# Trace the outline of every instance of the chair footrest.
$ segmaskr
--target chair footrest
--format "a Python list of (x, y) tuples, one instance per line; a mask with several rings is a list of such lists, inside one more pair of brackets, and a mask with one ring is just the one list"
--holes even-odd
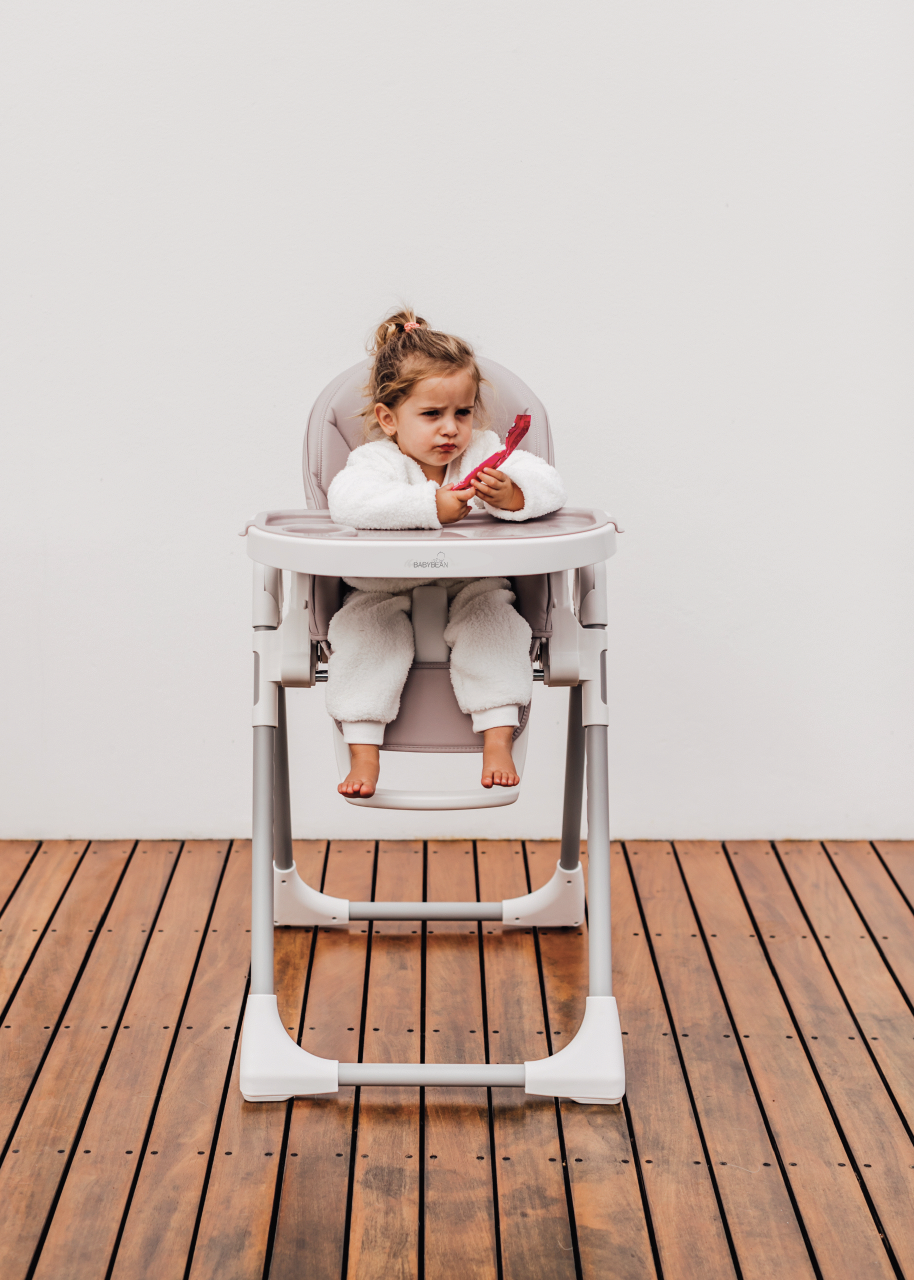
[(348, 803), (360, 807), (401, 810), (424, 811), (451, 811), (505, 806), (516, 802), (520, 793), (519, 787), (512, 788), (494, 787), (487, 789), (481, 787), (477, 789), (461, 791), (433, 791), (423, 792), (379, 788), (371, 797), (343, 797)]
[[(500, 807), (515, 803), (520, 796), (521, 785), (511, 788), (496, 786), (485, 788), (479, 785), (470, 789), (453, 791), (443, 790), (416, 791), (378, 788), (371, 797), (341, 796), (348, 803), (359, 807), (414, 811), (446, 811)], [(341, 780), (346, 777), (351, 766), (349, 747), (334, 722), (332, 731), (335, 754)], [(516, 771), (522, 779), (527, 747), (528, 733), (525, 729), (515, 740), (513, 754)]]

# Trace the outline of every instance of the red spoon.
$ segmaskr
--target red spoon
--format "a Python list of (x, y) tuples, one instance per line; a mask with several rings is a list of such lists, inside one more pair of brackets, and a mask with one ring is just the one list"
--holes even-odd
[(471, 486), (474, 479), (486, 468), (498, 469), (515, 450), (529, 430), (531, 423), (531, 414), (518, 414), (507, 435), (504, 447), (476, 467), (460, 482), (451, 486), (454, 491), (465, 489)]

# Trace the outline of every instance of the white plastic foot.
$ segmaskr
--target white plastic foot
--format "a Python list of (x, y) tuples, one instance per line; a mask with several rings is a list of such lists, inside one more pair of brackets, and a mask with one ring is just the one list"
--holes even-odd
[(329, 896), (313, 888), (301, 879), (294, 863), (289, 870), (280, 870), (274, 866), (274, 924), (278, 926), (316, 926), (335, 927), (349, 922), (349, 900)]
[(621, 1030), (615, 997), (587, 997), (584, 1019), (574, 1039), (557, 1053), (547, 1058), (525, 1063), (525, 1092), (529, 1094), (571, 1098), (575, 1103), (618, 1104), (625, 1093), (625, 1074)]
[(548, 926), (559, 927), (580, 925), (584, 918), (585, 906), (585, 889), (583, 873), (580, 863), (573, 871), (565, 871), (558, 862), (556, 871), (547, 883), (532, 893), (503, 901), (503, 923), (512, 926)]
[(249, 995), (247, 999), (241, 1045), (240, 1086), (243, 1097), (249, 1102), (280, 1101), (295, 1096), (338, 1092), (338, 1061), (324, 1059), (308, 1053), (291, 1039), (281, 1021), (275, 995)]

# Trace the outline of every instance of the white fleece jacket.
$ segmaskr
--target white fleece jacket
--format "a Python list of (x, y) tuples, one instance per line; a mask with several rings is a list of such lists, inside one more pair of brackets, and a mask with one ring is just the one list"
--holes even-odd
[[(427, 479), (418, 463), (403, 453), (392, 440), (384, 439), (362, 445), (351, 452), (346, 465), (332, 480), (328, 493), (330, 514), (335, 523), (365, 529), (441, 528), (436, 506), (437, 483)], [(478, 498), (472, 504), (501, 520), (523, 521), (555, 511), (565, 504), (566, 496), (560, 477), (554, 468), (535, 455), (517, 448), (500, 469), (516, 483), (524, 495), (524, 505), (518, 512), (496, 509)], [(445, 486), (456, 482), (503, 446), (495, 431), (476, 431), (464, 454), (450, 460), (444, 480)]]

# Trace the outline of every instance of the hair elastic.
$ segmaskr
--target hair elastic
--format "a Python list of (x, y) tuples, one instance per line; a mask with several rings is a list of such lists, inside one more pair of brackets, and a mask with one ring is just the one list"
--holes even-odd
[(408, 332), (421, 327), (420, 322), (409, 322), (404, 325), (404, 332)]

